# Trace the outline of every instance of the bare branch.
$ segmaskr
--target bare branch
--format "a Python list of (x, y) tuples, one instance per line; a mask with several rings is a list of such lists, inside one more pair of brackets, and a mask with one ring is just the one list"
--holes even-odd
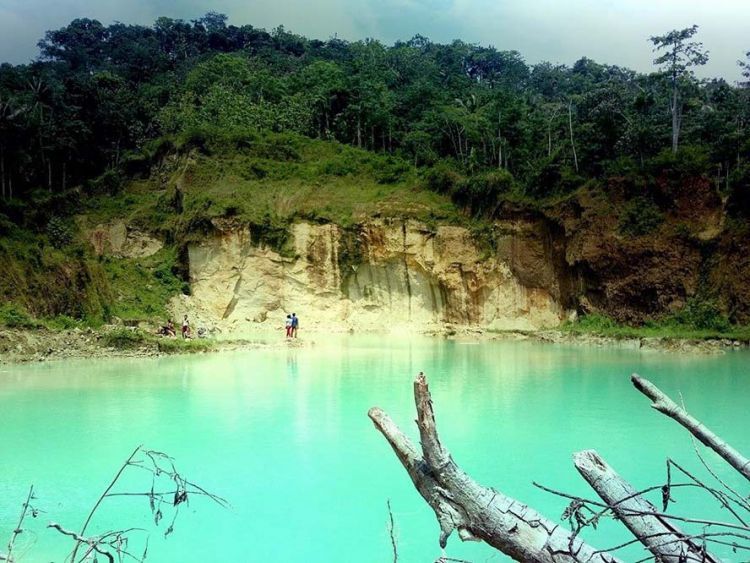
[(387, 502), (387, 506), (389, 518), (388, 525), (388, 529), (393, 551), (393, 563), (398, 563), (398, 554), (397, 543), (395, 535), (395, 528), (393, 515), (390, 502), (390, 498)]
[(440, 544), (443, 549), (451, 532), (457, 529), (462, 540), (482, 540), (518, 561), (543, 563), (602, 562), (614, 563), (617, 559), (586, 544), (574, 533), (541, 515), (528, 506), (493, 489), (481, 486), (460, 469), (440, 442), (437, 431), (431, 398), (425, 377), (420, 372), (414, 383), (415, 402), (417, 407), (417, 422), (422, 443), (421, 457), (410, 441), (381, 409), (373, 408), (368, 413), (376, 427), (384, 436), (409, 474), (416, 488), (435, 512), (441, 529)]
[[(123, 464), (113, 479), (94, 505), (88, 515), (78, 535), (78, 536), (82, 538), (93, 516), (103, 500), (114, 486), (124, 471), (128, 466), (132, 460), (141, 449), (143, 445), (139, 445), (131, 454), (127, 460)], [(70, 557), (72, 563), (75, 563), (75, 559), (81, 542), (77, 540)]]
[(30, 503), (33, 498), (33, 492), (34, 488), (31, 484), (26, 500), (23, 505), (19, 520), (11, 535), (7, 548), (7, 553), (4, 555), (0, 555), (0, 560), (12, 561), (12, 553), (17, 536), (23, 532), (22, 525), (30, 507)]
[(651, 407), (675, 420), (689, 431), (702, 443), (713, 450), (747, 479), (750, 480), (750, 461), (704, 425), (676, 403), (648, 380), (633, 373), (631, 380), (636, 388), (653, 401)]
[(719, 560), (710, 554), (704, 552), (701, 546), (695, 544), (671, 522), (656, 515), (656, 508), (636, 492), (634, 488), (627, 482), (592, 449), (573, 454), (576, 469), (639, 541), (645, 545), (657, 559), (666, 563), (680, 563), (689, 558), (710, 563), (719, 563)]

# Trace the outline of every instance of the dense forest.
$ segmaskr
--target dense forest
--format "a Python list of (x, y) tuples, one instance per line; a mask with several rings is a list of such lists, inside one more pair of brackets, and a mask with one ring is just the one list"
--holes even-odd
[[(420, 35), (388, 47), (377, 41), (309, 40), (279, 27), (271, 32), (249, 26), (228, 25), (225, 15), (210, 13), (191, 22), (160, 17), (151, 27), (78, 19), (61, 29), (48, 32), (39, 43), (40, 59), (28, 65), (3, 64), (0, 68), (0, 184), (5, 205), (30, 198), (35, 189), (58, 193), (81, 184), (90, 190), (117, 190), (117, 178), (138, 151), (147, 151), (158, 138), (235, 134), (256, 130), (289, 131), (396, 155), (418, 166), (441, 164), (467, 176), (482, 176), (484, 181), (465, 181), (464, 192), (482, 208), (482, 198), (512, 187), (536, 198), (570, 190), (595, 177), (638, 173), (681, 164), (709, 174), (725, 187), (747, 183), (745, 157), (750, 149), (748, 84), (734, 86), (721, 79), (697, 80), (691, 69), (706, 62), (708, 55), (695, 40), (696, 26), (651, 39), (657, 57), (654, 72), (648, 75), (582, 58), (571, 67), (546, 63), (527, 65), (520, 53), (464, 43), (437, 44)], [(451, 189), (452, 175), (437, 173), (432, 180), (437, 188)], [(750, 61), (740, 62), (750, 80)]]
[[(676, 310), (696, 293), (735, 323), (750, 319), (750, 301), (734, 256), (742, 256), (750, 208), (750, 52), (737, 62), (747, 82), (733, 85), (722, 79), (698, 80), (693, 71), (709, 60), (695, 26), (643, 40), (654, 49), (654, 71), (648, 75), (582, 58), (573, 65), (527, 64), (520, 53), (456, 41), (442, 45), (420, 36), (388, 46), (378, 41), (310, 40), (279, 27), (270, 32), (247, 25), (229, 25), (225, 15), (210, 13), (192, 22), (160, 17), (151, 27), (80, 19), (44, 35), (37, 60), (27, 65), (0, 64), (0, 253), (10, 272), (0, 283), (0, 296), (39, 317), (69, 316), (103, 321), (113, 316), (140, 318), (163, 314), (168, 297), (186, 289), (184, 250), (191, 233), (206, 234), (216, 216), (246, 220), (281, 248), (288, 239), (285, 227), (296, 218), (342, 223), (358, 212), (393, 213), (418, 206), (418, 220), (467, 221), (488, 233), (507, 205), (546, 206), (545, 216), (568, 236), (575, 231), (588, 241), (610, 237), (595, 259), (567, 256), (581, 292), (594, 295), (595, 308), (630, 322)], [(79, 219), (102, 222), (122, 214), (167, 242), (167, 250), (146, 264), (121, 262), (94, 254)], [(706, 217), (718, 207), (723, 227), (734, 229), (725, 239), (701, 240), (695, 213)], [(558, 203), (584, 192), (598, 195), (557, 214)], [(653, 261), (652, 279), (623, 269), (644, 260)], [(291, 207), (282, 192), (308, 193)], [(606, 262), (612, 252), (623, 255), (617, 268)], [(692, 211), (683, 201), (700, 192)], [(605, 284), (628, 285), (615, 295)], [(374, 208), (388, 195), (390, 208)], [(680, 209), (664, 229), (672, 209)], [(586, 223), (586, 212), (600, 218)], [(653, 232), (652, 242), (637, 240)], [(132, 296), (139, 286), (151, 289)], [(616, 214), (614, 229), (606, 222)]]

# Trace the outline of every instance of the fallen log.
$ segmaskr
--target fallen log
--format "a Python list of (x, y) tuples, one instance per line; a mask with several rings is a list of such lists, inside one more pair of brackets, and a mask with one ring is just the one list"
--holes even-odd
[(541, 563), (604, 562), (613, 563), (619, 561), (613, 555), (598, 550), (584, 542), (573, 532), (546, 518), (528, 506), (493, 489), (481, 486), (459, 468), (440, 442), (436, 428), (431, 398), (425, 376), (420, 373), (414, 383), (414, 394), (418, 416), (417, 420), (422, 448), (421, 454), (385, 412), (375, 406), (367, 414), (391, 446), (420, 494), (435, 512), (440, 528), (439, 546), (445, 547), (449, 536), (456, 530), (462, 540), (481, 540), (518, 561)]
[(573, 454), (574, 464), (577, 470), (596, 492), (602, 500), (644, 546), (655, 556), (656, 560), (665, 563), (682, 563), (688, 561), (694, 561), (708, 563), (720, 563), (720, 560), (704, 550), (703, 546), (696, 542), (666, 518), (658, 513), (656, 507), (643, 497), (593, 450), (587, 450)]
[(651, 382), (637, 374), (632, 374), (631, 380), (635, 387), (642, 393), (652, 400), (652, 408), (675, 420), (689, 431), (702, 443), (714, 451), (748, 480), (750, 480), (750, 460), (736, 450), (675, 402)]

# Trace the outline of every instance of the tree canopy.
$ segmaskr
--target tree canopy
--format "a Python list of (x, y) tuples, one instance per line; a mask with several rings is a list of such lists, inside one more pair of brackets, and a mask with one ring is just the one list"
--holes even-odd
[[(750, 150), (747, 84), (732, 85), (720, 79), (698, 80), (689, 69), (705, 62), (707, 55), (693, 39), (697, 26), (650, 38), (659, 54), (655, 62), (664, 72), (644, 74), (582, 58), (573, 65), (527, 64), (520, 53), (457, 41), (442, 45), (420, 36), (388, 46), (374, 39), (352, 42), (332, 38), (326, 41), (307, 39), (281, 27), (268, 31), (248, 25), (232, 26), (224, 15), (211, 12), (192, 22), (162, 17), (149, 26), (115, 23), (108, 26), (88, 18), (76, 19), (63, 28), (47, 32), (39, 43), (40, 59), (28, 65), (0, 65), (0, 181), (3, 201), (22, 200), (38, 189), (60, 192), (75, 186), (91, 186), (91, 179), (121, 168), (128, 155), (143, 149), (151, 140), (203, 130), (240, 131), (258, 130), (289, 131), (399, 156), (419, 167), (441, 165), (470, 176), (501, 170), (506, 184), (537, 198), (554, 195), (594, 179), (663, 164), (663, 152), (684, 147), (690, 161), (698, 153), (707, 173), (718, 174), (727, 186), (735, 177), (746, 178), (746, 158)], [(739, 63), (748, 77), (748, 60)]]

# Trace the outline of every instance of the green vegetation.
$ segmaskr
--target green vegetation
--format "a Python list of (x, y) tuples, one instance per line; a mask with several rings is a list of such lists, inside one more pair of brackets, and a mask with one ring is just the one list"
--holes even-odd
[(642, 236), (650, 233), (656, 229), (664, 220), (663, 214), (652, 200), (644, 196), (640, 196), (633, 199), (626, 204), (621, 215), (620, 220), (619, 229), (622, 234), (633, 236)]
[(694, 298), (689, 301), (683, 309), (672, 315), (645, 323), (641, 326), (631, 326), (622, 324), (604, 315), (592, 314), (581, 316), (576, 321), (567, 323), (561, 329), (565, 332), (576, 334), (590, 334), (614, 338), (645, 338), (654, 337), (672, 339), (729, 339), (750, 342), (750, 326), (732, 325), (716, 304), (710, 300), (702, 301)]
[(25, 309), (13, 303), (9, 303), (0, 305), (0, 324), (12, 328), (36, 328), (38, 324)]
[(176, 275), (176, 249), (167, 248), (148, 258), (138, 259), (103, 257), (100, 262), (107, 278), (112, 296), (111, 314), (125, 321), (165, 320), (168, 316), (166, 306), (170, 298), (182, 292), (187, 292), (186, 284)]
[(103, 333), (102, 340), (105, 346), (122, 350), (130, 350), (149, 347), (154, 348), (163, 353), (183, 353), (190, 352), (197, 353), (209, 351), (216, 345), (211, 340), (195, 339), (169, 338), (146, 333), (137, 329), (117, 328)]

